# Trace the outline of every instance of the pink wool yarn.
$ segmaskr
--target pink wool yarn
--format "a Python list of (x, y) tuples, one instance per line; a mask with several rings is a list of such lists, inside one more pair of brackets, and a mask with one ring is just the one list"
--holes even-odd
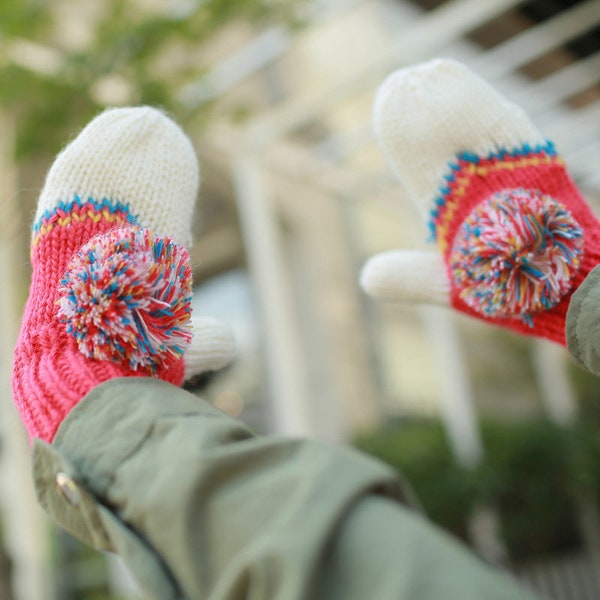
[(447, 267), (451, 303), (454, 308), (469, 315), (523, 334), (547, 338), (565, 346), (564, 322), (571, 294), (600, 260), (600, 226), (589, 206), (584, 201), (550, 142), (535, 148), (524, 146), (510, 150), (502, 149), (482, 158), (473, 154), (456, 160), (457, 168), (451, 168), (436, 200), (430, 224)]
[(68, 333), (76, 339), (80, 352), (89, 358), (127, 364), (134, 371), (143, 369), (153, 376), (159, 368), (167, 368), (178, 362), (192, 339), (191, 320), (192, 278), (189, 255), (183, 247), (166, 238), (154, 235), (150, 230), (137, 227), (127, 227), (112, 230), (106, 234), (94, 237), (81, 247), (71, 260), (59, 289), (58, 314)]
[[(147, 107), (109, 109), (94, 119), (59, 155), (48, 173), (38, 204), (31, 245), (32, 280), (14, 356), (12, 383), (13, 397), (29, 434), (51, 443), (61, 422), (82, 397), (100, 383), (116, 377), (154, 376), (180, 386), (187, 369), (182, 354), (192, 337), (190, 321), (191, 273), (186, 246), (191, 243), (190, 224), (199, 182), (196, 154), (181, 129), (160, 111)], [(221, 363), (231, 355), (224, 330), (211, 319), (203, 328), (204, 337), (193, 355), (198, 373), (215, 365), (205, 358), (214, 351)]]
[(396, 71), (386, 78), (376, 94), (373, 112), (375, 134), (388, 163), (401, 182), (403, 196), (417, 207), (428, 226), (438, 249), (430, 251), (396, 249), (372, 257), (362, 269), (361, 284), (368, 293), (378, 298), (449, 306), (474, 318), (527, 335), (543, 337), (565, 346), (565, 319), (571, 296), (600, 260), (600, 224), (574, 183), (554, 145), (539, 132), (527, 114), (464, 65), (450, 59), (437, 59)]
[[(23, 317), (23, 322), (14, 355), (12, 384), (14, 397), (22, 419), (31, 436), (51, 442), (59, 425), (77, 402), (99, 383), (117, 377), (140, 376), (149, 375), (145, 369), (134, 369), (126, 362), (112, 362), (105, 360), (92, 360), (80, 351), (76, 338), (69, 334), (59, 315), (59, 288), (72, 256), (87, 242), (96, 235), (114, 230), (115, 225), (127, 226), (131, 217), (121, 210), (104, 215), (96, 202), (82, 202), (81, 211), (84, 215), (78, 221), (72, 217), (80, 211), (68, 213), (61, 219), (54, 214), (46, 222), (47, 231), (38, 238), (32, 249), (31, 259), (33, 271), (29, 295)], [(184, 381), (184, 363), (179, 359), (170, 368), (158, 367), (155, 375), (178, 386)]]

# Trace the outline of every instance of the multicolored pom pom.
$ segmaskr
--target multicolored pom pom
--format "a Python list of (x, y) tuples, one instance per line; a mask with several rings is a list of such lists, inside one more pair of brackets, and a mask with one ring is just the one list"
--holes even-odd
[(81, 353), (90, 358), (120, 363), (134, 370), (143, 369), (154, 374), (159, 367), (169, 367), (181, 357), (192, 338), (191, 318), (192, 275), (188, 254), (184, 247), (168, 239), (154, 235), (151, 231), (137, 227), (127, 227), (96, 236), (83, 246), (72, 259), (59, 289), (59, 319), (66, 324), (67, 332), (76, 339)]
[(499, 192), (477, 206), (461, 225), (455, 238), (449, 260), (449, 264), (455, 285), (461, 289), (460, 297), (468, 306), (487, 317), (516, 317), (531, 325), (531, 314), (554, 307), (571, 287), (571, 280), (579, 268), (584, 241), (582, 229), (567, 209), (552, 197), (534, 190), (512, 189)]

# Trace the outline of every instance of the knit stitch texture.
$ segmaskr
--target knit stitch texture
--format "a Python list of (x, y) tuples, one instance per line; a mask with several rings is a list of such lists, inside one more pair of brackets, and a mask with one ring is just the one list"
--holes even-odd
[(600, 226), (570, 177), (555, 149), (534, 126), (524, 111), (504, 98), (484, 81), (458, 62), (442, 59), (394, 72), (379, 88), (374, 107), (374, 127), (377, 138), (390, 165), (427, 222), (446, 265), (451, 305), (462, 312), (523, 334), (544, 337), (565, 345), (564, 323), (570, 296), (600, 259)]
[[(59, 155), (48, 173), (39, 201), (32, 233), (31, 253), (32, 281), (14, 356), (12, 386), (15, 402), (30, 436), (52, 441), (58, 427), (73, 406), (97, 384), (115, 377), (148, 375), (147, 371), (133, 368), (129, 364), (87, 358), (80, 350), (76, 340), (59, 319), (59, 290), (71, 259), (85, 243), (95, 236), (113, 231), (117, 228), (146, 227), (183, 245), (191, 244), (190, 223), (198, 186), (198, 171), (196, 157), (190, 142), (179, 128), (161, 112), (151, 108), (110, 109), (97, 117)], [(177, 385), (184, 381), (184, 360), (178, 360), (169, 367), (158, 366), (153, 375)]]

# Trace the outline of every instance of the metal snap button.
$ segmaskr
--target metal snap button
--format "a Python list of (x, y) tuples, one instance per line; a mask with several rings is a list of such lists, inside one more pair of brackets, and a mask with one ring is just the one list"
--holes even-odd
[(70, 504), (74, 506), (78, 505), (80, 501), (80, 494), (77, 485), (70, 476), (63, 472), (58, 472), (55, 479), (57, 487), (65, 500)]

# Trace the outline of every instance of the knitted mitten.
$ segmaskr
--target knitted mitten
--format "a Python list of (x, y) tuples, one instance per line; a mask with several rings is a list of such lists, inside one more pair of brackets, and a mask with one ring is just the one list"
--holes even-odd
[[(199, 182), (197, 161), (192, 145), (178, 126), (157, 110), (146, 107), (107, 110), (96, 118), (60, 153), (49, 172), (38, 203), (31, 244), (32, 281), (14, 356), (12, 387), (16, 403), (29, 434), (51, 442), (60, 423), (75, 404), (96, 385), (111, 378), (127, 376), (155, 376), (178, 385), (184, 381), (184, 376), (225, 365), (232, 356), (232, 336), (228, 329), (211, 319), (195, 319), (194, 333), (191, 316), (191, 269), (187, 249), (192, 241), (190, 226)], [(187, 347), (193, 358), (187, 367), (182, 356)]]
[(494, 89), (458, 62), (440, 59), (393, 73), (380, 87), (374, 104), (374, 125), (379, 144), (410, 197), (416, 202), (437, 241), (438, 253), (394, 251), (372, 257), (365, 266), (360, 279), (365, 290), (375, 296), (447, 304), (462, 312), (528, 335), (545, 337), (565, 345), (565, 316), (570, 296), (600, 259), (600, 226), (575, 186), (551, 142), (543, 138), (522, 110), (499, 95)]

